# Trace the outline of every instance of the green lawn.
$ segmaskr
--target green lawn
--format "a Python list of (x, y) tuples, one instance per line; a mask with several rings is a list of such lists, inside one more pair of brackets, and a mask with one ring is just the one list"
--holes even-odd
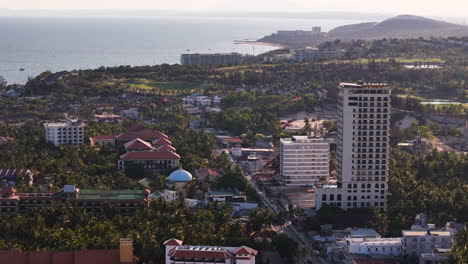
[(147, 80), (141, 79), (143, 80), (128, 80), (123, 82), (123, 84), (128, 85), (132, 88), (135, 88), (149, 90), (157, 89), (162, 90), (189, 90), (202, 89), (204, 85), (197, 83), (174, 82), (160, 82)]

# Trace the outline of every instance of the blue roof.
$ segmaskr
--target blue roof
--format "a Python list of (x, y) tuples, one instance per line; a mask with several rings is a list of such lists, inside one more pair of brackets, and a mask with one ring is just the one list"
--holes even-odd
[(189, 172), (180, 168), (179, 169), (171, 173), (168, 178), (168, 181), (175, 182), (187, 182), (192, 180), (193, 178), (192, 174)]

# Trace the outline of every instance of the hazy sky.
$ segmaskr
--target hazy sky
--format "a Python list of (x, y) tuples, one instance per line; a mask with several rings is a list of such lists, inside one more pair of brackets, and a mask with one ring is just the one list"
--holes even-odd
[(468, 0), (446, 0), (442, 1), (438, 0), (0, 0), (0, 8), (17, 9), (64, 9), (71, 10), (94, 9), (116, 9), (169, 10), (200, 11), (249, 11), (253, 12), (268, 11), (294, 11), (311, 12), (330, 11), (372, 13), (411, 14), (420, 15), (443, 16), (449, 17), (458, 16), (466, 17), (468, 12)]

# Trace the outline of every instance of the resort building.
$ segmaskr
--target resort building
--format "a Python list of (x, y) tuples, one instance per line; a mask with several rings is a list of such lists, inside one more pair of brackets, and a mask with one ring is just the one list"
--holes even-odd
[(84, 143), (84, 130), (85, 124), (80, 121), (67, 121), (69, 122), (47, 123), (44, 124), (45, 132), (45, 136), (46, 142), (52, 143), (57, 146), (64, 144), (76, 145), (80, 145)]
[(329, 177), (329, 142), (322, 138), (303, 136), (293, 136), (292, 139), (283, 138), (280, 142), (280, 173), (286, 186), (303, 186), (312, 185), (319, 181), (326, 181)]
[(71, 204), (74, 208), (81, 208), (91, 213), (103, 213), (108, 203), (112, 204), (116, 207), (120, 214), (128, 215), (133, 213), (140, 208), (147, 206), (147, 192), (142, 190), (96, 190), (84, 189), (80, 190), (73, 185), (65, 185), (63, 189), (58, 192), (32, 193), (17, 193), (13, 187), (7, 187), (3, 188), (0, 198), (0, 214), (14, 214), (28, 212), (43, 205), (50, 204), (54, 201), (66, 202)]
[(374, 207), (382, 210), (386, 210), (386, 200), (388, 193), (387, 179), (388, 175), (388, 165), (390, 126), (390, 98), (391, 88), (386, 84), (376, 83), (341, 83), (338, 88), (339, 92), (338, 101), (337, 158), (337, 175), (338, 185), (316, 186), (316, 209), (319, 210), (323, 204), (334, 205), (346, 209), (360, 207)]
[(138, 138), (145, 141), (149, 143), (153, 143), (162, 138), (168, 139), (168, 136), (158, 131), (153, 131), (149, 129), (140, 129), (142, 130), (135, 131), (125, 132), (115, 136), (115, 146), (119, 147), (124, 145), (126, 143)]
[(237, 247), (204, 246), (199, 246), (183, 245), (183, 241), (172, 238), (164, 242), (166, 259), (165, 264), (193, 263), (214, 264), (218, 264), (222, 263), (227, 264), (255, 264), (255, 257), (258, 252), (251, 248), (245, 246)]
[(140, 164), (146, 169), (156, 171), (165, 170), (173, 168), (177, 168), (181, 157), (177, 153), (170, 151), (160, 151), (156, 150), (154, 151), (131, 151), (126, 153), (121, 156), (118, 162), (118, 168), (123, 171), (127, 167), (131, 164)]
[(452, 245), (452, 236), (451, 232), (447, 231), (436, 231), (432, 230), (422, 231), (406, 230), (402, 230), (403, 237), (403, 241), (404, 251), (405, 255), (409, 255), (420, 256), (421, 253), (429, 253), (433, 252), (436, 248), (443, 249), (450, 249)]
[(242, 63), (243, 58), (242, 54), (237, 53), (233, 52), (234, 53), (211, 53), (199, 54), (201, 53), (183, 54), (181, 56), (181, 64), (184, 65), (209, 66), (229, 66), (238, 65)]

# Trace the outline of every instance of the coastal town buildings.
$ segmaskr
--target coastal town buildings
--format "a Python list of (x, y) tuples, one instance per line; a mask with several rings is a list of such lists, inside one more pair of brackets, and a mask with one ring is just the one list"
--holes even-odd
[(183, 241), (173, 238), (164, 242), (166, 256), (165, 261), (166, 264), (191, 263), (218, 264), (222, 263), (227, 264), (255, 264), (255, 257), (258, 252), (252, 248), (244, 246), (238, 247), (205, 246), (183, 245)]
[(233, 52), (231, 53), (201, 53), (181, 54), (181, 64), (184, 65), (209, 66), (229, 66), (238, 65), (242, 63), (243, 58), (242, 54)]
[(325, 185), (316, 187), (316, 209), (318, 210), (325, 204), (335, 205), (344, 209), (363, 207), (374, 207), (382, 210), (386, 210), (386, 198), (388, 194), (387, 178), (388, 174), (389, 137), (390, 129), (390, 97), (391, 89), (387, 84), (379, 83), (341, 83), (338, 88), (339, 92), (338, 101), (337, 174), (338, 185)]
[(48, 123), (44, 123), (45, 132), (45, 136), (46, 142), (52, 143), (56, 146), (66, 144), (75, 145), (80, 145), (84, 143), (84, 132), (85, 124), (79, 120), (75, 121), (70, 120), (66, 122)]
[(294, 136), (291, 138), (282, 138), (280, 142), (280, 173), (286, 186), (300, 186), (313, 185), (315, 182), (328, 180), (329, 176), (329, 142), (323, 138), (304, 136)]

